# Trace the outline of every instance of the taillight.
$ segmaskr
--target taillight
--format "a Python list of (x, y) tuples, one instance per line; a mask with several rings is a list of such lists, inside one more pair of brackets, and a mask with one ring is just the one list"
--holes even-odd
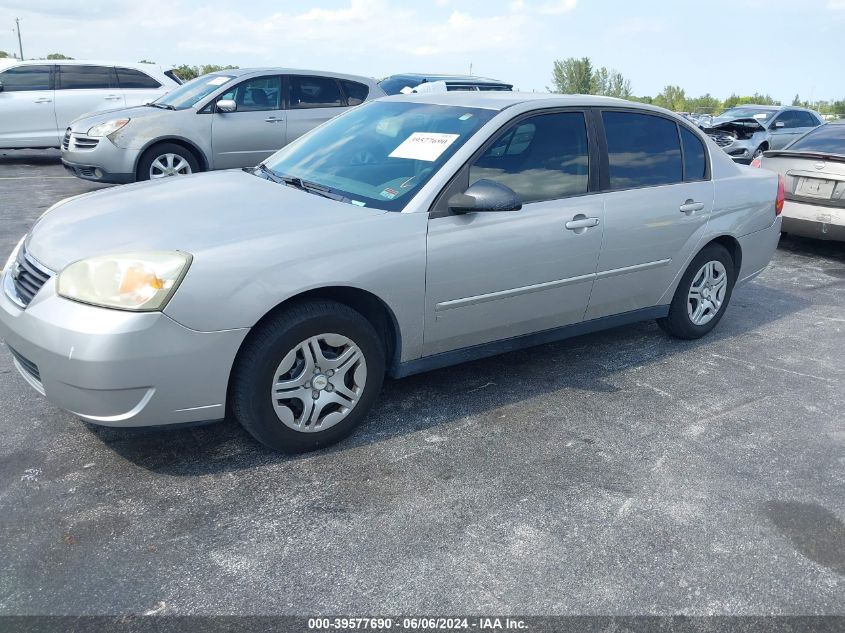
[(757, 168), (761, 168), (762, 166), (762, 158), (758, 156), (758, 157), (753, 159), (750, 164), (751, 167)]
[(778, 174), (778, 182), (777, 195), (775, 203), (775, 208), (776, 216), (780, 215), (783, 209), (785, 197), (784, 181), (782, 175)]

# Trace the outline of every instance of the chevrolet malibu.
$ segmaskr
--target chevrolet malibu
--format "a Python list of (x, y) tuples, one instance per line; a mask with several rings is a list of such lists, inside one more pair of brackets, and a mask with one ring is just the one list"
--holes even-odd
[(2, 275), (0, 330), (24, 379), (53, 403), (91, 423), (113, 426), (147, 426), (221, 419), (228, 413), (266, 446), (285, 451), (310, 450), (340, 440), (364, 419), (379, 393), (385, 375), (399, 377), (627, 323), (655, 319), (670, 336), (694, 340), (710, 332), (723, 317), (735, 288), (765, 269), (779, 240), (784, 189), (776, 173), (739, 166), (686, 120), (658, 108), (602, 97), (529, 95), (506, 92), (449, 92), (385, 98), (357, 107), (298, 139), (254, 168), (140, 183), (64, 200), (46, 212), (13, 251)]

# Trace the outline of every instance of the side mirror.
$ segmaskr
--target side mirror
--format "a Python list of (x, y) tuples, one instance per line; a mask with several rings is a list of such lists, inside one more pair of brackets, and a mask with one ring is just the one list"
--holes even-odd
[(482, 179), (471, 185), (464, 193), (456, 194), (449, 198), (448, 203), (449, 208), (452, 212), (460, 214), (476, 212), (491, 212), (516, 211), (522, 209), (522, 203), (517, 193), (505, 185), (488, 179)]
[(227, 99), (216, 101), (216, 107), (218, 112), (227, 113), (232, 113), (237, 111), (237, 103), (233, 100)]
[(774, 127), (777, 128), (783, 128), (785, 127), (785, 123), (782, 121), (776, 121)]

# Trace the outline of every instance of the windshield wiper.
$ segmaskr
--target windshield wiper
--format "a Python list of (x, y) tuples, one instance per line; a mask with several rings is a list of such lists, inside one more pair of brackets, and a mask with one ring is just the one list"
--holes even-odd
[(281, 184), (285, 184), (306, 192), (321, 196), (330, 199), (343, 202), (349, 202), (348, 198), (342, 195), (332, 192), (329, 188), (302, 179), (298, 177), (280, 174), (271, 169), (265, 163), (260, 163), (256, 168), (268, 177), (271, 181)]
[(174, 110), (176, 109), (173, 105), (161, 103), (150, 102), (150, 103), (145, 104), (146, 106), (170, 110)]
[(253, 168), (244, 168), (244, 171), (249, 171), (254, 173), (255, 168), (260, 171), (268, 177), (272, 181), (278, 184), (287, 184), (285, 180), (278, 174), (274, 171), (268, 167), (262, 161), (257, 167)]

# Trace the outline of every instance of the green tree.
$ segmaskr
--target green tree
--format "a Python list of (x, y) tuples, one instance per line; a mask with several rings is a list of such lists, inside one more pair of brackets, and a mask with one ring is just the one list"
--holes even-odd
[(799, 94), (796, 93), (791, 105), (794, 106), (801, 106), (802, 104)]
[(145, 59), (143, 59), (138, 62), (138, 63), (149, 64), (155, 64), (156, 62)]
[(57, 53), (52, 53), (47, 55), (46, 59), (49, 60), (70, 60), (74, 59), (74, 58), (63, 55), (65, 54)]
[(722, 102), (708, 93), (698, 97), (687, 99), (687, 104), (684, 109), (686, 111), (703, 114), (714, 114), (718, 112)]
[(594, 73), (591, 61), (588, 57), (578, 58), (570, 58), (554, 61), (552, 80), (554, 92), (569, 94), (594, 94)]
[(201, 66), (183, 64), (174, 68), (175, 74), (183, 81), (188, 81), (202, 75), (223, 70), (235, 69), (239, 67), (230, 65), (224, 66), (212, 64), (201, 65)]
[(10, 56), (7, 52), (0, 50), (0, 58), (9, 58)]
[(682, 111), (686, 111), (687, 101), (684, 89), (678, 86), (672, 85), (667, 85), (654, 99), (654, 104), (667, 109), (677, 112)]

